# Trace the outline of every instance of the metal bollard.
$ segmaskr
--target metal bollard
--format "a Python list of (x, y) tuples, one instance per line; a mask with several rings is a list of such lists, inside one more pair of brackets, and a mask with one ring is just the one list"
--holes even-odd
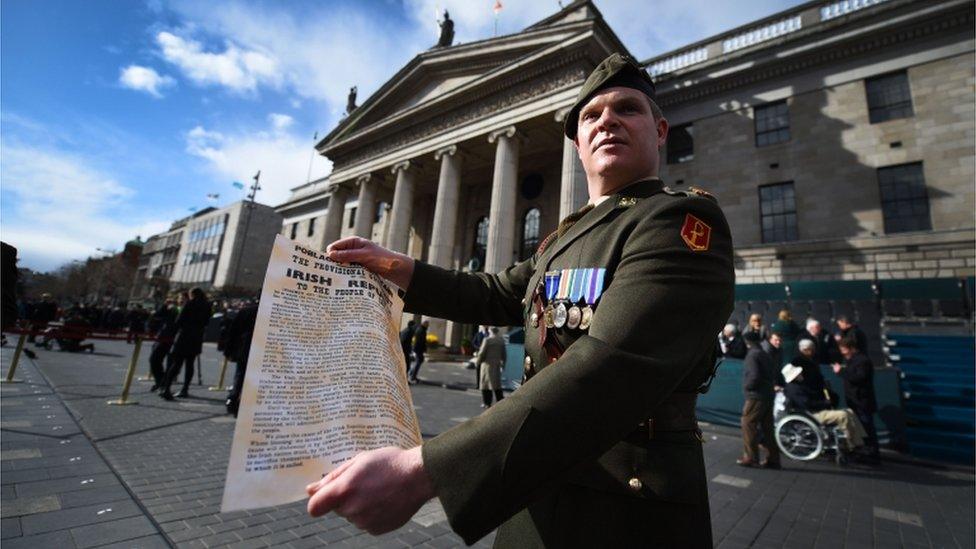
[(11, 364), (6, 377), (1, 383), (19, 383), (23, 380), (13, 378), (27, 337), (27, 333), (21, 333), (18, 339), (17, 345), (15, 349)]
[(130, 388), (134, 377), (142, 342), (141, 338), (137, 336), (135, 341), (135, 345), (128, 369), (126, 375), (123, 387), (121, 399), (108, 401), (107, 404), (112, 405), (126, 405), (137, 404), (137, 401), (132, 401), (128, 400)]
[(208, 391), (220, 391), (225, 390), (224, 383), (226, 370), (228, 365), (228, 358), (224, 356), (217, 386), (212, 386), (208, 388)]

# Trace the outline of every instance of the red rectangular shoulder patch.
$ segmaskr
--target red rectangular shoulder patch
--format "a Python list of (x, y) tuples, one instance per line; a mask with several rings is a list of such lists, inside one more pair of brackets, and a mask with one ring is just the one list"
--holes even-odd
[(684, 224), (681, 230), (681, 237), (692, 251), (705, 251), (709, 249), (711, 227), (693, 215), (689, 213), (686, 217)]

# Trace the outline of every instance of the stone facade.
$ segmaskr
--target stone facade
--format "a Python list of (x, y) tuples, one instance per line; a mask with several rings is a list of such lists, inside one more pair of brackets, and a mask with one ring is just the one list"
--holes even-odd
[[(658, 84), (658, 101), (673, 126), (690, 123), (694, 129), (694, 159), (687, 163), (662, 165), (661, 175), (671, 186), (702, 186), (717, 195), (733, 228), (738, 282), (971, 276), (974, 271), (974, 40), (972, 3), (961, 0), (930, 1), (887, 0), (873, 3), (811, 2), (643, 62)], [(357, 234), (441, 267), (501, 270), (523, 256), (527, 219), (538, 219), (537, 238), (544, 238), (563, 217), (587, 201), (585, 178), (571, 142), (562, 135), (562, 119), (589, 71), (611, 51), (628, 52), (591, 2), (579, 0), (518, 34), (421, 52), (315, 146), (334, 163), (328, 180), (301, 187), (278, 210), (285, 216), (284, 235), (297, 223), (296, 240), (321, 248), (336, 238)], [(922, 163), (932, 230), (885, 234), (877, 169), (912, 162)], [(759, 186), (792, 181), (795, 190), (798, 239), (788, 242), (764, 243), (761, 230)], [(911, 92), (913, 116), (873, 124), (869, 120), (865, 80), (905, 70)], [(754, 107), (785, 100), (791, 138), (776, 145), (756, 147)], [(435, 319), (431, 331), (456, 346), (460, 331)], [(314, 217), (324, 230), (309, 237), (305, 224)]]

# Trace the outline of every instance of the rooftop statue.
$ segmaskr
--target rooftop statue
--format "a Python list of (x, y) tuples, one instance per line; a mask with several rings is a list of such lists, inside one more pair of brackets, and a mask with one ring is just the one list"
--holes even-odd
[(439, 40), (435, 47), (448, 47), (452, 45), (454, 36), (454, 22), (450, 19), (448, 11), (444, 10), (444, 19), (439, 24), (441, 30)]

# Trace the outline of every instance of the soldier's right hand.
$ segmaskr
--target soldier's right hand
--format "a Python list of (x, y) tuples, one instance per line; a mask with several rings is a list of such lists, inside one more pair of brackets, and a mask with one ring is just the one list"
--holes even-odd
[(342, 263), (356, 263), (379, 275), (405, 290), (409, 287), (414, 268), (414, 259), (406, 255), (389, 250), (371, 241), (361, 237), (347, 237), (334, 242), (327, 247), (326, 254), (329, 259)]

